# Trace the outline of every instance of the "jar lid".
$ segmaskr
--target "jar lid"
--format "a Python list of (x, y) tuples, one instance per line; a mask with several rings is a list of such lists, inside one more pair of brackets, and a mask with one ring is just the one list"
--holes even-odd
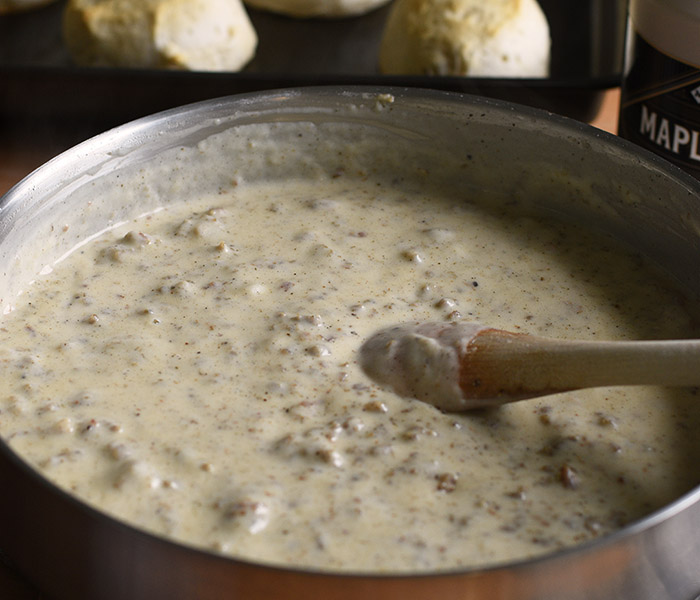
[(661, 4), (666, 4), (677, 10), (684, 12), (690, 16), (700, 18), (700, 0), (666, 0)]
[(630, 19), (636, 31), (650, 44), (665, 54), (675, 59), (700, 68), (700, 45), (698, 41), (700, 37), (700, 0), (630, 0), (629, 7), (629, 13)]

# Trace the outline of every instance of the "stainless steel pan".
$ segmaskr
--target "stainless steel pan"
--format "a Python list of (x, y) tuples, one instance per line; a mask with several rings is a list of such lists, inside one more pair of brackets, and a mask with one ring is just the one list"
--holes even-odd
[[(208, 101), (139, 120), (93, 138), (50, 161), (11, 190), (0, 203), (0, 307), (5, 308), (33, 274), (89, 234), (113, 222), (148, 201), (134, 197), (123, 207), (101, 205), (99, 189), (122, 171), (137, 168), (152, 172), (152, 185), (167, 185), (168, 173), (158, 167), (159, 156), (170, 148), (195, 144), (218, 131), (254, 123), (354, 123), (363, 133), (355, 141), (380, 150), (388, 143), (404, 147), (406, 168), (412, 168), (428, 154), (445, 156), (439, 177), (452, 177), (462, 185), (490, 189), (495, 199), (514, 194), (531, 199), (533, 209), (587, 227), (601, 229), (653, 258), (687, 290), (694, 308), (700, 308), (700, 183), (670, 165), (624, 141), (574, 121), (506, 103), (455, 94), (416, 90), (326, 87), (276, 91)], [(48, 483), (0, 441), (0, 547), (15, 566), (53, 598), (125, 599), (190, 598), (271, 598), (485, 600), (583, 599), (692, 600), (700, 596), (700, 487), (669, 506), (607, 538), (543, 558), (486, 569), (415, 576), (376, 576), (324, 573), (268, 567), (225, 558), (154, 537), (100, 514)], [(297, 165), (285, 171), (249, 174), (285, 178)], [(382, 161), (367, 155), (367, 170)], [(93, 198), (89, 215), (83, 210), (87, 197)], [(292, 147), (293, 139), (271, 140)]]

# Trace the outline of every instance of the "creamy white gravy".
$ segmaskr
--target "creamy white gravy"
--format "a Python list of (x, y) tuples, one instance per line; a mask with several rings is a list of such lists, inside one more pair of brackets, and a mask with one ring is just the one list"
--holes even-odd
[(581, 231), (434, 195), (338, 174), (279, 184), (240, 184), (127, 222), (77, 250), (29, 288), (0, 323), (0, 431), (11, 447), (50, 479), (95, 506), (134, 525), (186, 543), (268, 563), (354, 571), (423, 571), (498, 563), (550, 552), (609, 533), (674, 499), (698, 483), (695, 466), (700, 458), (698, 399), (691, 391), (650, 388), (600, 389), (506, 406), (491, 412), (453, 416), (379, 388), (364, 375), (357, 362), (358, 346), (376, 329), (407, 320), (471, 320), (506, 329), (551, 336), (610, 339), (688, 336), (692, 323), (670, 287), (637, 258)]

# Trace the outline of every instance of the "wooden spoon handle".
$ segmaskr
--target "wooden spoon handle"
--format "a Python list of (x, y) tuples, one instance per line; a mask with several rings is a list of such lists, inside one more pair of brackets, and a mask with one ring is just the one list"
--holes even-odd
[(460, 386), (465, 396), (473, 398), (491, 398), (503, 396), (526, 398), (556, 392), (590, 387), (643, 384), (671, 386), (700, 385), (700, 340), (609, 342), (556, 340), (486, 328), (472, 339), (460, 358)]
[(389, 386), (400, 395), (419, 399), (446, 411), (462, 411), (577, 389), (606, 386), (635, 385), (690, 386), (700, 385), (700, 340), (648, 341), (580, 341), (551, 339), (524, 334), (518, 334), (465, 322), (450, 323), (420, 322), (402, 324), (379, 331), (365, 342), (360, 351), (360, 359), (363, 370), (378, 383)]

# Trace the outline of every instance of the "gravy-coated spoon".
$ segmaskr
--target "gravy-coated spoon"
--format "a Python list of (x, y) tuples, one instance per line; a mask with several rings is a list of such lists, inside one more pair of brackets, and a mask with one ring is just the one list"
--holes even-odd
[(462, 411), (493, 406), (524, 399), (578, 389), (604, 386), (635, 385), (691, 386), (700, 384), (700, 340), (646, 341), (581, 341), (553, 339), (509, 332), (472, 323), (450, 323), (423, 322), (402, 324), (378, 332), (368, 339), (360, 349), (360, 361), (363, 369), (375, 382), (388, 386), (400, 395), (419, 399), (446, 411)]

